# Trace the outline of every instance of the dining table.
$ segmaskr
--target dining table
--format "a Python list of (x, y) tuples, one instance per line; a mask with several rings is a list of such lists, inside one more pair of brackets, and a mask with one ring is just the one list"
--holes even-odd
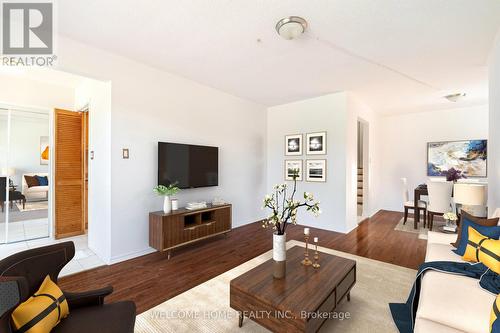
[(427, 196), (428, 194), (427, 184), (420, 184), (415, 188), (414, 193), (414, 229), (418, 229), (418, 224), (420, 221), (420, 210), (418, 206), (419, 201), (422, 195), (423, 196)]

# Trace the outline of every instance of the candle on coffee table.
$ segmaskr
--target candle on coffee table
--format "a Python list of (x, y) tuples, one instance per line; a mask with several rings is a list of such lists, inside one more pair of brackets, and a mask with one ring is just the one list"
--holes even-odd
[(314, 257), (313, 255), (314, 260), (313, 265), (312, 263), (313, 268), (318, 269), (320, 266), (319, 261), (318, 244), (319, 239), (318, 237), (314, 237), (314, 242), (315, 248)]

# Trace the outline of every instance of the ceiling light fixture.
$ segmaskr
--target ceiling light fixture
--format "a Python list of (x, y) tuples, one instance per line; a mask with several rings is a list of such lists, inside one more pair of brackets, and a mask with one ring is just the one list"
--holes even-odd
[(466, 93), (454, 93), (456, 94), (451, 94), (444, 96), (448, 101), (453, 102), (457, 102), (466, 96)]
[(277, 22), (276, 26), (276, 30), (279, 35), (283, 38), (289, 40), (294, 39), (298, 37), (303, 33), (304, 33), (308, 25), (306, 20), (300, 17), (296, 16), (291, 16), (282, 19)]

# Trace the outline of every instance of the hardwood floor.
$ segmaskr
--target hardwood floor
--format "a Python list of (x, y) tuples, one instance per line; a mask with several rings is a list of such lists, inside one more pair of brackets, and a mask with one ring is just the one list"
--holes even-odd
[[(182, 248), (173, 252), (173, 257), (167, 261), (165, 253), (154, 253), (113, 265), (97, 268), (60, 279), (59, 284), (64, 290), (73, 291), (89, 290), (109, 285), (114, 287), (114, 293), (105, 299), (109, 302), (128, 299), (136, 302), (138, 314), (145, 311), (183, 292), (255, 257), (271, 249), (272, 245), (271, 231), (262, 229), (260, 221), (234, 229), (227, 237), (221, 236)], [(393, 230), (403, 214), (399, 212), (381, 211), (360, 224), (358, 228), (347, 234), (311, 228), (311, 235), (319, 237), (321, 246), (415, 269), (424, 262), (426, 241), (418, 239), (417, 234)], [(303, 241), (303, 227), (291, 225), (287, 230), (287, 238)]]

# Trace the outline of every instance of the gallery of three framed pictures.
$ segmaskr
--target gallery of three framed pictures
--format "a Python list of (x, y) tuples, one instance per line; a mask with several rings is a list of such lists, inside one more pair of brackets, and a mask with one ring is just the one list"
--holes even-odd
[[(303, 147), (305, 146), (306, 155), (326, 155), (327, 147), (326, 132), (317, 132), (313, 133), (307, 133), (305, 145), (303, 143), (303, 134), (285, 135), (285, 156), (303, 156)], [(308, 159), (305, 161), (306, 165), (306, 181), (313, 182), (326, 182), (326, 159)], [(303, 160), (285, 160), (285, 180), (291, 181), (295, 172), (298, 170), (298, 174), (297, 181), (303, 181)]]

